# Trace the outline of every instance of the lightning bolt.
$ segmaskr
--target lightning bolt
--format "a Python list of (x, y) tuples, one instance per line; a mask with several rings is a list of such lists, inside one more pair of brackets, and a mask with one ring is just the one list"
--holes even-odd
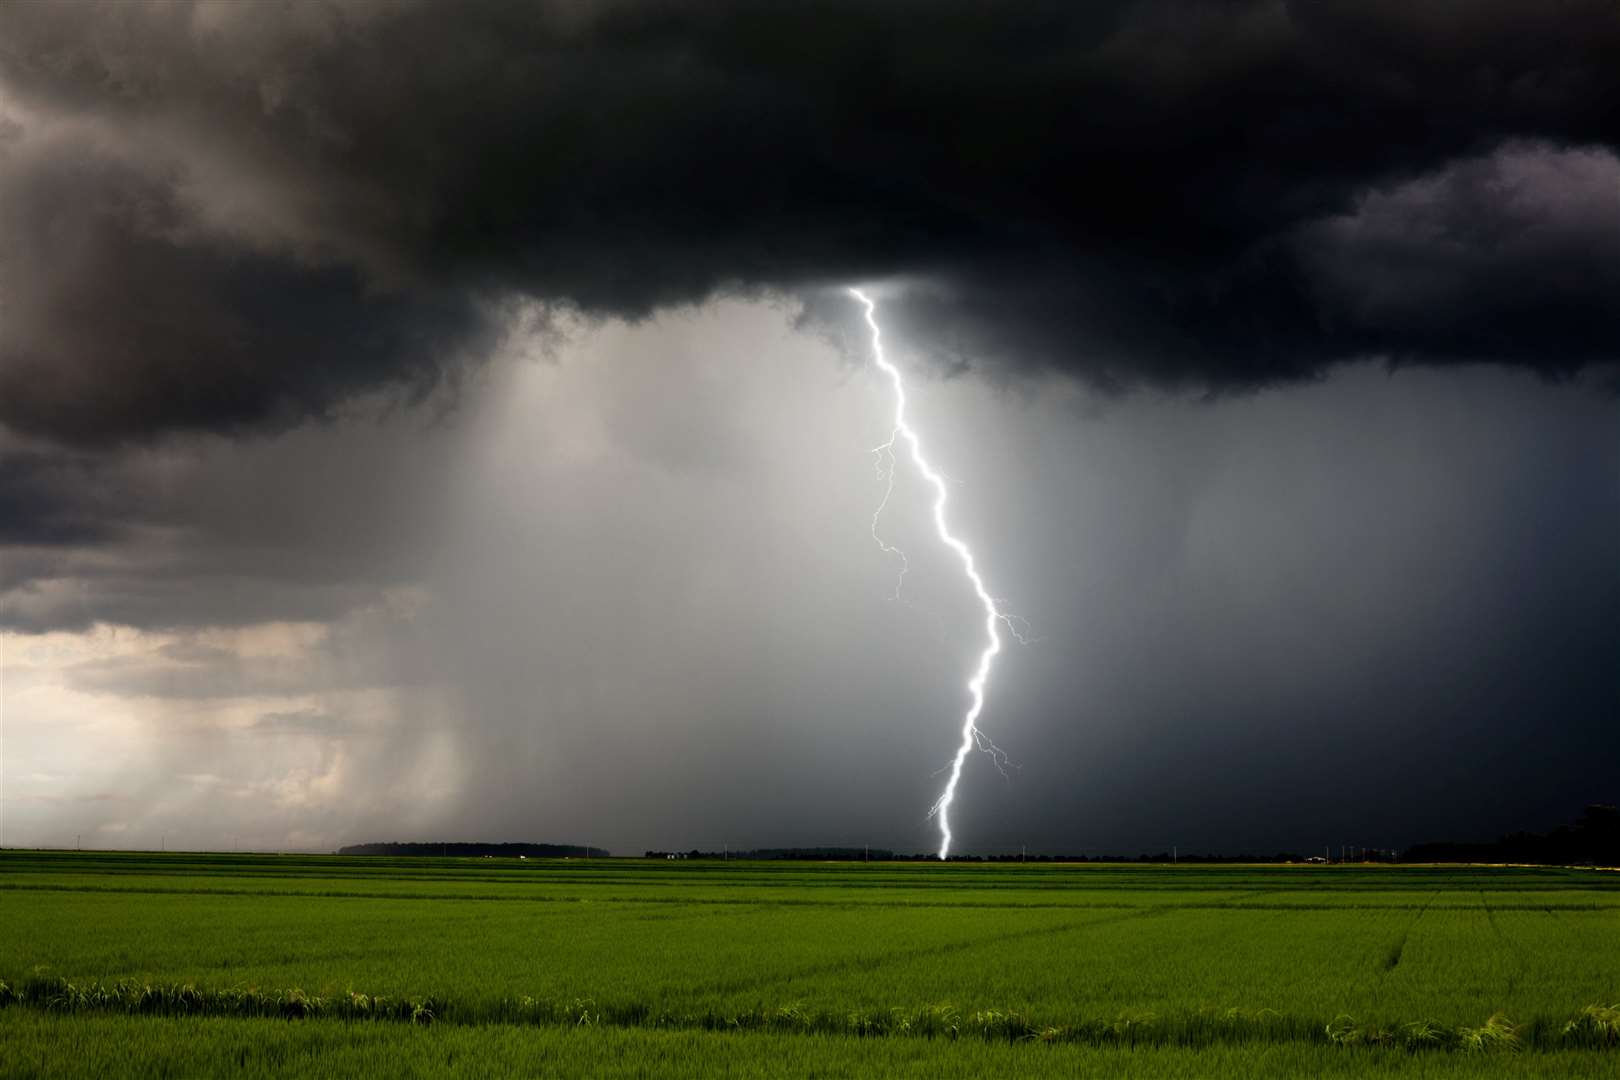
[(895, 398), (894, 424), (888, 442), (877, 448), (879, 476), (886, 481), (885, 494), (872, 520), (873, 535), (884, 552), (898, 555), (902, 561), (901, 582), (907, 566), (903, 552), (881, 539), (876, 527), (893, 491), (896, 442), (905, 442), (915, 468), (935, 491), (931, 514), (941, 543), (955, 553), (983, 611), (986, 642), (967, 686), (971, 703), (962, 720), (959, 743), (950, 764), (946, 785), (928, 814), (937, 818), (941, 837), (938, 859), (947, 859), (952, 841), (949, 814), (967, 755), (976, 748), (988, 754), (1003, 773), (1008, 756), (976, 726), (985, 704), (986, 688), (993, 662), (1003, 647), (999, 629), (1003, 624), (1022, 640), (1013, 619), (1001, 611), (977, 570), (973, 553), (966, 543), (950, 531), (946, 515), (948, 492), (945, 477), (931, 465), (923, 453), (920, 436), (906, 418), (907, 397), (901, 372), (885, 357), (875, 303), (859, 289), (849, 288), (850, 294), (864, 306), (876, 366), (891, 380)]

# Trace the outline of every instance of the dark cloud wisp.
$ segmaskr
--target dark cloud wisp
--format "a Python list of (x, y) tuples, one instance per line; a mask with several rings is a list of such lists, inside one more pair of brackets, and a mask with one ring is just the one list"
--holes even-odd
[(990, 16), (981, 5), (481, 4), (300, 5), (288, 16), (257, 5), (10, 5), (0, 11), (0, 78), (11, 115), (0, 138), (7, 316), (0, 337), (0, 423), (33, 436), (90, 446), (165, 432), (292, 424), (378, 384), (431, 389), (490, 346), (491, 305), (519, 297), (631, 318), (728, 289), (813, 290), (836, 280), (894, 278), (918, 283), (892, 310), (897, 329), (940, 356), (1070, 370), (1103, 384), (1251, 385), (1312, 374), (1334, 361), (1377, 354), (1402, 362), (1498, 361), (1558, 374), (1620, 357), (1614, 120), (1620, 108), (1620, 22), (1609, 3), (1133, 3), (1036, 5)]

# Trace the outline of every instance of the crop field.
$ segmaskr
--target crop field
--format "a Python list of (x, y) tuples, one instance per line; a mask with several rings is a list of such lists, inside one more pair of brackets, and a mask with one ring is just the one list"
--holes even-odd
[(1614, 1076), (1620, 1073), (1620, 875), (1602, 871), (1507, 868), (778, 863), (617, 860), (516, 861), (0, 851), (0, 1071), (7, 1075), (544, 1075), (985, 1076)]

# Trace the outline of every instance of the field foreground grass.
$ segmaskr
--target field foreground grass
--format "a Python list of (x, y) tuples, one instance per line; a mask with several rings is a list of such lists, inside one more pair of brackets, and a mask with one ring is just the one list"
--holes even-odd
[(1267, 1080), (1290, 1077), (1385, 1077), (1448, 1080), (1507, 1075), (1535, 1080), (1613, 1077), (1613, 1060), (1597, 1053), (1564, 1051), (1504, 1058), (1290, 1044), (1196, 1049), (1152, 1046), (1116, 1047), (970, 1042), (944, 1047), (933, 1043), (751, 1033), (726, 1037), (640, 1029), (590, 1030), (496, 1026), (387, 1029), (326, 1020), (266, 1024), (210, 1018), (67, 1017), (14, 1010), (0, 1015), (0, 1039), (6, 1076), (46, 1080), (97, 1075), (133, 1078), (217, 1076), (262, 1077), (469, 1077), (514, 1076), (826, 1078), (904, 1077), (933, 1078), (1029, 1077), (1098, 1078), (1154, 1077), (1178, 1080), (1228, 1076)]
[(1613, 1075), (1620, 1066), (1620, 878), (1603, 872), (1509, 868), (1224, 867), (527, 861), (0, 852), (0, 1070), (6, 1075), (63, 1075), (101, 1059), (156, 1075), (307, 1073), (321, 1075), (508, 1073), (827, 1075), (1457, 1075)]

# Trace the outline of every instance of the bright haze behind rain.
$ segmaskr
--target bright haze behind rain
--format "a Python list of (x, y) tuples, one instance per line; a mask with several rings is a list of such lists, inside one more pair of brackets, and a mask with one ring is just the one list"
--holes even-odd
[(619, 852), (827, 845), (935, 852), (935, 807), (959, 745), (986, 613), (931, 519), (936, 490), (901, 454), (880, 535), (907, 555), (904, 587), (870, 527), (887, 485), (871, 453), (894, 433), (894, 402), (851, 285), (873, 299), (909, 411), (991, 598), (1028, 632), (1002, 643), (978, 725), (1006, 755), (966, 754), (948, 818), (960, 853), (1314, 852), (1346, 841), (1379, 848), (1553, 827), (1588, 802), (1612, 802), (1620, 587), (1620, 32), (1611, 4), (1326, 3), (1030, 5), (987, 22), (976, 4), (8, 4), (0, 13), (0, 844), (326, 850), (372, 840), (571, 840)]

